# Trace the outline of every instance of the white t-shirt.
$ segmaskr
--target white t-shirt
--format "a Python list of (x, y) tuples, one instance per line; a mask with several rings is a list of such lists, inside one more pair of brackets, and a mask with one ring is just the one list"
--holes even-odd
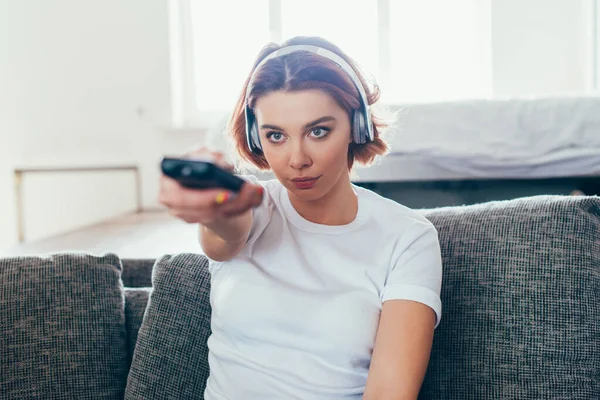
[[(276, 180), (261, 182), (265, 189), (263, 203), (253, 211), (253, 223), (247, 244), (238, 256), (227, 262), (210, 261), (209, 268), (211, 275), (212, 333), (208, 341), (210, 373), (205, 393), (206, 400), (225, 399), (233, 400), (270, 399), (361, 399), (365, 386), (383, 302), (394, 299), (407, 299), (423, 303), (435, 310), (438, 326), (441, 315), (440, 295), (442, 276), (442, 266), (437, 232), (430, 222), (412, 210), (361, 187), (353, 186), (358, 198), (358, 214), (353, 222), (340, 226), (330, 226), (313, 223), (303, 218), (292, 206), (287, 190)], [(257, 183), (257, 179), (248, 175), (247, 179)]]

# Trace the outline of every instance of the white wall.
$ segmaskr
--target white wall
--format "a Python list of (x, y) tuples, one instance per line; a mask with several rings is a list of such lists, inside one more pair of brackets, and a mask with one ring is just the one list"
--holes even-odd
[(21, 201), (22, 209), (27, 211), (22, 215), (22, 234), (24, 241), (28, 242), (68, 232), (122, 215), (137, 211), (136, 180), (136, 174), (134, 170), (115, 170), (111, 171), (89, 171), (49, 172), (24, 174), (21, 179)]
[(167, 5), (166, 0), (114, 0), (92, 1), (64, 0), (0, 1), (0, 249), (16, 243), (15, 210), (12, 170), (16, 167), (74, 166), (136, 164), (141, 167), (142, 187), (142, 202), (145, 207), (155, 207), (158, 184), (157, 167), (166, 135), (161, 131), (170, 121), (169, 48)]
[(590, 42), (585, 39), (591, 18), (588, 10), (589, 0), (492, 0), (492, 10), (493, 86), (494, 94), (501, 97), (541, 95), (542, 96), (586, 91), (591, 83), (588, 69), (586, 65), (590, 56)]

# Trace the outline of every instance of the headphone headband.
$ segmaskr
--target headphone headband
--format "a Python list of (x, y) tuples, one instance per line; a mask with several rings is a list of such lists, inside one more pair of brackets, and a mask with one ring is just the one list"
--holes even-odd
[(364, 143), (368, 140), (374, 140), (374, 135), (369, 106), (367, 96), (360, 80), (353, 68), (341, 57), (337, 54), (331, 51), (321, 47), (312, 45), (289, 45), (281, 48), (271, 53), (258, 63), (254, 69), (248, 83), (246, 90), (245, 100), (246, 126), (247, 136), (249, 148), (253, 150), (256, 148), (261, 149), (257, 129), (254, 125), (252, 109), (249, 108), (248, 100), (251, 84), (257, 71), (267, 62), (275, 58), (284, 56), (295, 52), (304, 51), (319, 55), (332, 61), (338, 65), (351, 79), (359, 94), (361, 104), (359, 109), (363, 119), (362, 122), (353, 117), (353, 122), (362, 126), (358, 127), (353, 127), (354, 132), (354, 141), (357, 143)]

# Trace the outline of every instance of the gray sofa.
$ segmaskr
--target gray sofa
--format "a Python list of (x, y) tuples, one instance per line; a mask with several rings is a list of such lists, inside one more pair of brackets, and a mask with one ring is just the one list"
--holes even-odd
[[(542, 196), (474, 205), (420, 211), (438, 228), (444, 263), (444, 278), (442, 292), (443, 318), (436, 332), (430, 363), (420, 396), (424, 399), (600, 399), (600, 198)], [(206, 341), (210, 333), (210, 305), (207, 260), (199, 254), (174, 254), (155, 259), (121, 259), (115, 254), (62, 253), (0, 259), (0, 399), (201, 399), (208, 373)]]

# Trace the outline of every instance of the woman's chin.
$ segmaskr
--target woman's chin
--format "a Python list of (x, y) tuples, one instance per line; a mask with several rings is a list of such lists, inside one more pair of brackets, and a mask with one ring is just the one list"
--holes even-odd
[(299, 200), (308, 202), (320, 199), (324, 194), (323, 190), (317, 186), (309, 188), (298, 188), (293, 185), (286, 187), (292, 195)]

